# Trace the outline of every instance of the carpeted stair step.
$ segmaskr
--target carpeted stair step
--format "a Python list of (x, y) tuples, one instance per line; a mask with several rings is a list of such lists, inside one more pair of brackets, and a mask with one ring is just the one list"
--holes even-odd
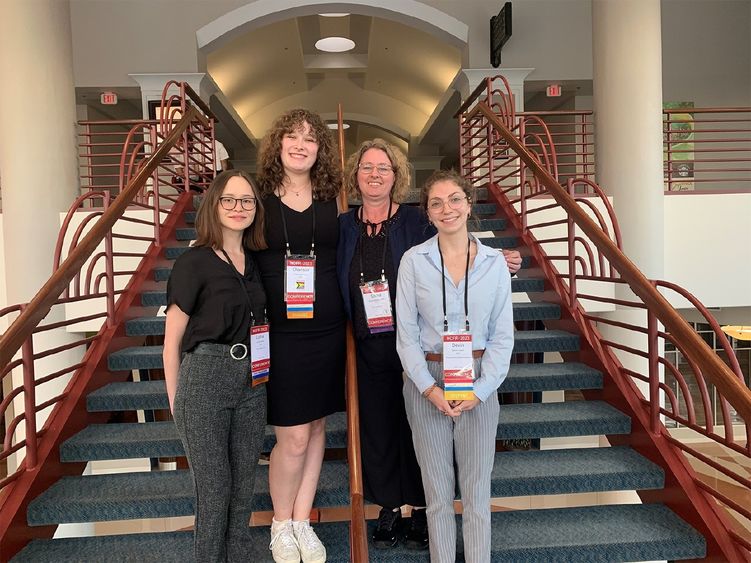
[(185, 222), (188, 224), (195, 224), (196, 215), (197, 211), (188, 211), (184, 213)]
[(494, 237), (480, 237), (480, 241), (485, 245), (491, 248), (502, 249), (510, 249), (518, 247), (520, 244), (520, 239), (515, 236), (496, 236)]
[[(574, 389), (598, 389), (602, 387), (603, 378), (600, 372), (584, 364), (563, 362), (561, 363), (531, 364), (512, 364), (508, 376), (500, 388), (500, 392), (529, 392)], [(147, 381), (143, 382), (123, 382), (111, 383), (87, 395), (87, 409), (92, 412), (110, 411), (151, 410), (167, 409), (168, 405), (165, 388), (163, 381)]]
[(91, 412), (123, 411), (138, 410), (160, 410), (169, 408), (164, 381), (155, 381), (129, 382), (119, 382), (111, 383), (87, 395), (87, 410)]
[(497, 212), (497, 208), (496, 204), (492, 203), (474, 203), (472, 206), (472, 213), (477, 216), (490, 215), (495, 215)]
[(166, 289), (164, 290), (156, 290), (144, 291), (140, 293), (141, 301), (141, 305), (145, 307), (157, 307), (166, 306), (167, 302), (167, 298)]
[(511, 287), (513, 293), (532, 293), (543, 292), (545, 288), (545, 280), (541, 277), (525, 277), (515, 276), (511, 278)]
[[(600, 563), (608, 561), (645, 561), (701, 559), (705, 556), (706, 546), (703, 537), (662, 504), (638, 505), (611, 505), (587, 507), (506, 511), (491, 513), (491, 563)], [(390, 550), (370, 549), (369, 559), (373, 563), (429, 563), (429, 553), (407, 549), (401, 544)], [(461, 526), (461, 517), (457, 515), (458, 531), (458, 551), (457, 562), (464, 562)], [(367, 534), (372, 535), (377, 522), (369, 521)]]
[(595, 369), (577, 362), (559, 362), (561, 363), (527, 364), (512, 364), (507, 377), (499, 389), (500, 393), (513, 392), (536, 392), (560, 390), (591, 389), (600, 389), (603, 385), (602, 373)]
[(60, 460), (65, 462), (146, 458), (184, 456), (184, 449), (177, 433), (175, 425), (172, 421), (159, 421), (161, 422), (94, 424), (90, 425), (67, 440), (60, 445)]
[[(574, 334), (558, 330), (545, 330), (543, 331), (519, 331), (515, 332), (514, 353), (558, 352), (563, 351), (576, 351), (579, 346), (579, 337)], [(109, 369), (113, 371), (140, 369), (162, 369), (162, 346), (141, 346), (124, 348), (109, 355), (108, 360)]]
[[(560, 309), (559, 305), (550, 303), (513, 303), (514, 321), (527, 320), (534, 320), (557, 319), (560, 317)], [(149, 317), (140, 317), (126, 321), (126, 335), (131, 336), (158, 335), (163, 335), (165, 326), (165, 316), (151, 316)]]
[(192, 227), (183, 227), (175, 229), (175, 236), (176, 240), (181, 241), (190, 241), (196, 239), (197, 237), (196, 229)]
[[(629, 433), (630, 419), (609, 405), (598, 401), (575, 401), (564, 403), (507, 404), (502, 406), (497, 433), (498, 439), (553, 437)], [(172, 421), (164, 422), (91, 424), (59, 446), (61, 461), (82, 461), (183, 456), (183, 449)], [(346, 418), (344, 413), (337, 413), (326, 418), (326, 448), (346, 448)], [(263, 451), (270, 451), (275, 443), (274, 427), (266, 426)]]
[(181, 255), (189, 249), (189, 246), (180, 246), (178, 247), (166, 247), (164, 250), (165, 257), (169, 260), (175, 260)]
[(528, 303), (513, 303), (513, 317), (514, 321), (560, 319), (560, 306), (554, 303), (536, 302)]
[[(30, 503), (27, 513), (28, 524), (33, 526), (63, 523), (105, 521), (147, 518), (161, 518), (192, 515), (194, 511), (194, 494), (192, 478), (189, 470), (173, 470), (106, 474), (63, 477)], [(346, 461), (329, 461), (323, 464), (314, 505), (323, 508), (349, 505), (349, 476)], [(254, 511), (273, 510), (268, 487), (268, 466), (258, 466), (253, 507)]]
[[(665, 478), (661, 469), (627, 447), (615, 447), (497, 453), (491, 480), (492, 497), (507, 497), (546, 494), (566, 494), (587, 492), (662, 488)], [(193, 508), (192, 480), (187, 470), (65, 477), (35, 500), (29, 508), (29, 523), (33, 525), (51, 523), (49, 515), (56, 514), (60, 522), (96, 521), (117, 519), (166, 517), (190, 514)], [(321, 507), (346, 506), (349, 501), (349, 479), (347, 463), (341, 461), (331, 461), (323, 464), (314, 505)], [(272, 510), (272, 505), (268, 487), (268, 466), (258, 466), (253, 510), (261, 511)]]
[(497, 452), (491, 480), (491, 497), (498, 497), (581, 493), (586, 492), (658, 489), (664, 487), (664, 473), (662, 469), (627, 446), (611, 447)]
[[(183, 563), (194, 561), (193, 548), (193, 535), (191, 531), (180, 531), (176, 532), (149, 533), (42, 540), (34, 540), (13, 559), (13, 563), (91, 563), (95, 562), (120, 563)], [(327, 548), (327, 563), (349, 563), (349, 522), (328, 522), (314, 524), (316, 532)], [(250, 535), (246, 555), (246, 562), (263, 562), (271, 560), (269, 549), (269, 528), (266, 526), (250, 527)]]
[[(492, 563), (523, 562), (527, 563), (628, 561), (702, 559), (706, 551), (704, 538), (662, 504), (645, 505), (621, 505), (494, 512), (492, 516)], [(13, 563), (64, 563), (98, 561), (113, 563), (157, 562), (162, 563), (182, 563), (192, 559), (192, 532), (167, 532), (33, 541), (13, 559)], [(315, 530), (327, 548), (328, 562), (337, 563), (349, 561), (349, 522), (332, 522), (315, 524)], [(390, 550), (370, 549), (369, 559), (373, 563), (429, 563), (429, 554), (424, 551), (409, 550), (401, 544)], [(249, 530), (253, 536), (247, 561), (268, 561), (268, 527), (254, 527)], [(464, 561), (460, 527), (458, 562)], [(376, 522), (368, 521), (368, 536), (372, 535)], [(457, 522), (461, 527), (461, 517), (457, 515)]]
[(582, 436), (616, 434), (621, 435), (630, 433), (631, 421), (629, 417), (603, 401), (569, 401), (571, 402), (515, 404), (505, 404), (501, 407), (497, 435), (497, 440), (575, 436)]

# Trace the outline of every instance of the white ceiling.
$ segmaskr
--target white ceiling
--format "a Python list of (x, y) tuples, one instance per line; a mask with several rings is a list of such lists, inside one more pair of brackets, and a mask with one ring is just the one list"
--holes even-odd
[[(440, 102), (461, 67), (462, 51), (426, 32), (395, 21), (363, 15), (330, 18), (314, 15), (291, 18), (248, 31), (225, 43), (207, 55), (207, 70), (256, 139), (261, 138), (276, 116), (290, 108), (303, 106), (318, 112), (326, 119), (335, 119), (338, 102), (342, 104), (345, 120), (353, 125), (345, 132), (347, 145), (354, 146), (368, 137), (383, 136), (407, 148), (407, 143), (420, 135), (434, 113), (441, 110)], [(314, 46), (316, 40), (329, 35), (345, 36), (353, 40), (357, 46), (349, 53), (327, 54), (317, 51)], [(456, 129), (455, 121), (445, 125)], [(440, 131), (440, 124), (430, 130)]]

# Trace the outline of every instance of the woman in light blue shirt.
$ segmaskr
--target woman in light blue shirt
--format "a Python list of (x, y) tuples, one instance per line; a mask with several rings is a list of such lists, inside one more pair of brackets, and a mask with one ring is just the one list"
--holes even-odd
[[(426, 493), (431, 562), (435, 563), (454, 562), (456, 555), (456, 526), (453, 504), (457, 475), (463, 504), (463, 533), (465, 562), (486, 563), (490, 561), (490, 478), (493, 464), (499, 411), (497, 390), (508, 373), (513, 344), (513, 334), (510, 274), (503, 255), (485, 246), (468, 232), (467, 221), (471, 213), (471, 186), (455, 172), (440, 171), (432, 175), (423, 188), (421, 201), (439, 234), (406, 252), (399, 267), (396, 299), (397, 349), (407, 377), (404, 386), (405, 404)], [(448, 333), (464, 339), (471, 333), (471, 349), (465, 344), (467, 363), (473, 366), (474, 382), (457, 383), (455, 389), (466, 391), (469, 384), (472, 392), (462, 400), (447, 400), (444, 396), (444, 337)], [(459, 474), (454, 472), (454, 454)]]

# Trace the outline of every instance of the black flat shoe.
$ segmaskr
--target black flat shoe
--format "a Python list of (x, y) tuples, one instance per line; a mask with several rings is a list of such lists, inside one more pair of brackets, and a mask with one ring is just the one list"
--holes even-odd
[(380, 549), (388, 549), (396, 546), (398, 539), (398, 532), (402, 519), (400, 510), (394, 511), (392, 509), (383, 507), (380, 512), (377, 525), (372, 538), (374, 546)]
[(408, 549), (419, 550), (424, 550), (428, 548), (429, 541), (428, 538), (428, 529), (425, 509), (414, 509), (413, 507), (408, 530), (406, 534), (406, 539), (405, 544)]

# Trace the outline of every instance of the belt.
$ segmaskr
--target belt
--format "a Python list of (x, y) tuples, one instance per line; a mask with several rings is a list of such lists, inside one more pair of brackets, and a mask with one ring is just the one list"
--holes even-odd
[[(443, 358), (442, 353), (436, 353), (426, 352), (425, 357), (426, 361), (438, 362), (442, 362)], [(479, 358), (483, 356), (485, 349), (479, 350), (473, 350), (472, 353), (473, 358)]]
[(232, 359), (239, 360), (245, 359), (248, 355), (248, 348), (246, 344), (242, 343), (237, 343), (232, 345), (226, 344), (211, 343), (207, 342), (201, 342), (190, 352), (202, 355), (207, 355), (221, 357), (230, 356)]

